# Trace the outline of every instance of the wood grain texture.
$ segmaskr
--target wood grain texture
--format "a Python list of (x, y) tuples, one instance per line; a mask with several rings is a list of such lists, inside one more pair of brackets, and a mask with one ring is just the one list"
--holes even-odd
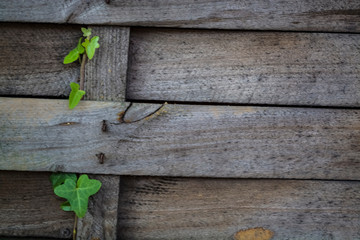
[(173, 1), (158, 0), (152, 1), (112, 0), (107, 5), (105, 1), (90, 0), (56, 1), (36, 0), (26, 1), (16, 0), (10, 1), (0, 0), (0, 21), (17, 22), (38, 22), (69, 23), (135, 26), (173, 27), (192, 28), (241, 29), (315, 31), (360, 32), (360, 5), (359, 1), (345, 0), (340, 1), (330, 0), (320, 0), (314, 1), (300, 0), (291, 0), (287, 1), (277, 0), (265, 1), (259, 0), (249, 1), (223, 0), (217, 1), (209, 0), (193, 1), (195, 0)]
[[(131, 123), (125, 123), (119, 119), (126, 111), (127, 103), (81, 101), (76, 111), (68, 110), (66, 100), (49, 100), (1, 98), (0, 105), (1, 146), (0, 157), (0, 169), (9, 170), (83, 172), (102, 174), (131, 175), (198, 176), (206, 177), (281, 178), (320, 179), (337, 179), (360, 180), (359, 148), (360, 130), (359, 124), (360, 110), (341, 109), (257, 107), (176, 105), (167, 104), (158, 111), (142, 120)], [(96, 155), (101, 152), (105, 154), (104, 163), (100, 165)], [(102, 125), (104, 118), (107, 122), (108, 132), (102, 132)]]
[(116, 239), (117, 221), (117, 216), (119, 193), (120, 185), (120, 176), (91, 175), (90, 174), (89, 178), (100, 180), (102, 184), (101, 188), (98, 193), (89, 198), (89, 202), (88, 211), (85, 216), (85, 217), (78, 220), (78, 229), (77, 238), (78, 240), (99, 239)]
[(80, 27), (41, 24), (6, 24), (2, 23), (0, 27), (1, 38), (0, 47), (2, 53), (0, 57), (0, 95), (47, 96), (54, 96), (59, 97), (68, 96), (70, 92), (70, 82), (77, 82), (79, 75), (80, 64), (76, 63), (65, 65), (63, 63), (63, 58), (75, 47), (81, 35)]
[(360, 50), (360, 35), (350, 34), (302, 33), (216, 31), (149, 29), (138, 28), (131, 32), (127, 100), (150, 100), (173, 101), (208, 102), (251, 104), (308, 105), (311, 106), (360, 106)]
[[(100, 47), (95, 54), (93, 59), (88, 61), (86, 65), (85, 76), (85, 90), (86, 92), (85, 99), (101, 101), (116, 101), (120, 102), (125, 100), (126, 81), (127, 59), (129, 40), (129, 28), (124, 28), (108, 26), (91, 26), (93, 36), (99, 35), (100, 39)], [(118, 207), (120, 176), (92, 175), (92, 177), (101, 181), (102, 185), (100, 191), (89, 200), (89, 210), (84, 218), (78, 220), (77, 240), (104, 239), (116, 239), (117, 221), (117, 211)], [(108, 121), (103, 119), (97, 129), (102, 131), (107, 132), (108, 128)], [(95, 157), (101, 153), (97, 152)], [(118, 114), (116, 118), (121, 118)], [(91, 161), (95, 156), (91, 156)], [(100, 160), (96, 160), (98, 165)], [(104, 159), (106, 162), (107, 155)]]
[(0, 236), (34, 237), (71, 238), (74, 218), (74, 213), (65, 212), (60, 209), (60, 204), (65, 201), (55, 196), (49, 178), (51, 173), (27, 172), (16, 172), (0, 171)]
[(288, 239), (360, 239), (360, 217), (359, 219), (360, 183), (356, 181), (313, 181), (291, 180), (256, 180), (234, 179), (203, 179), (181, 178), (124, 177), (121, 184), (121, 198), (119, 204), (119, 239), (233, 239), (234, 234), (240, 230), (262, 227), (274, 232), (273, 239), (283, 240)]
[(94, 58), (86, 63), (85, 80), (85, 90), (86, 92), (85, 99), (94, 100), (117, 101), (125, 101), (127, 62), (128, 58), (129, 35), (130, 29), (126, 28), (111, 26), (100, 26), (102, 27), (91, 26), (93, 36), (99, 36), (100, 47), (95, 54)]

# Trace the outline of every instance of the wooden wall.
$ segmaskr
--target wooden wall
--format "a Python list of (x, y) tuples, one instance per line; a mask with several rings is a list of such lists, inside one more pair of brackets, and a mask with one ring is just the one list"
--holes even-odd
[[(69, 239), (74, 221), (72, 213), (63, 212), (58, 208), (61, 201), (52, 192), (49, 180), (50, 171), (87, 173), (104, 183), (99, 193), (90, 198), (88, 214), (79, 221), (77, 239), (250, 239), (249, 235), (258, 235), (262, 239), (360, 239), (360, 161), (360, 2), (354, 1), (241, 1), (119, 1), (81, 0), (67, 1), (17, 0), (9, 2), (0, 0), (0, 50), (0, 204), (0, 236), (5, 239), (19, 237)], [(85, 98), (74, 110), (67, 109), (67, 98), (70, 92), (69, 83), (79, 78), (79, 64), (62, 65), (62, 60), (81, 35), (80, 26), (90, 26), (95, 34), (100, 36), (100, 47), (92, 60), (86, 65)], [(101, 164), (96, 155), (101, 152), (105, 154), (105, 161)], [(101, 131), (104, 120), (108, 131)]]

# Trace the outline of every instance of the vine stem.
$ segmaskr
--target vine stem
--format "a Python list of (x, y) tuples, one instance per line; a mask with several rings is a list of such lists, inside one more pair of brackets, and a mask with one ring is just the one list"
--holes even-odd
[(80, 72), (80, 90), (84, 90), (84, 86), (85, 72), (85, 66), (87, 58), (87, 56), (85, 52), (82, 57)]
[(75, 218), (73, 230), (73, 240), (76, 240), (77, 229), (77, 225), (78, 219), (77, 215), (75, 213)]

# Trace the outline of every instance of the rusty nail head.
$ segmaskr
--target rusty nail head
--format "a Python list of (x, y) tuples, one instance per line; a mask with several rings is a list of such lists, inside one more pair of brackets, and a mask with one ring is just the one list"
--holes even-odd
[(101, 152), (101, 153), (95, 155), (99, 158), (98, 159), (100, 164), (103, 164), (105, 159), (105, 154)]

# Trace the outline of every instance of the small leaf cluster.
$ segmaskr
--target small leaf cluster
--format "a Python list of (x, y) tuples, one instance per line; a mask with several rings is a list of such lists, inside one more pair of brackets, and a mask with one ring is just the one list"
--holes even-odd
[[(95, 53), (96, 48), (99, 48), (100, 46), (98, 42), (99, 41), (99, 37), (98, 36), (94, 36), (94, 37), (90, 39), (91, 33), (91, 28), (85, 29), (87, 28), (80, 28), (83, 33), (83, 37), (80, 38), (78, 42), (77, 47), (69, 52), (69, 54), (65, 57), (63, 62), (64, 64), (68, 64), (80, 59), (80, 55), (85, 53), (83, 52), (85, 52), (89, 59), (92, 59)], [(84, 36), (85, 38), (84, 42), (82, 41)]]
[[(98, 36), (94, 36), (94, 37), (90, 39), (91, 33), (91, 28), (81, 28), (82, 33), (83, 31), (83, 35), (84, 36), (79, 39), (77, 46), (72, 50), (69, 53), (64, 59), (63, 63), (68, 64), (73, 62), (79, 59), (80, 63), (81, 61), (81, 54), (87, 53), (86, 54), (89, 59), (90, 59), (94, 58), (95, 50), (100, 47), (99, 42), (98, 44), (99, 38)], [(79, 84), (73, 82), (70, 84), (71, 90), (71, 92), (69, 98), (69, 108), (72, 109), (78, 104), (85, 93), (85, 91), (81, 89), (80, 88)], [(85, 37), (84, 42), (82, 38)]]
[(67, 201), (61, 204), (61, 209), (65, 211), (74, 211), (76, 215), (80, 218), (84, 217), (88, 207), (88, 198), (92, 195), (98, 192), (102, 185), (100, 181), (93, 179), (89, 179), (86, 174), (81, 175), (78, 180), (76, 174), (68, 173), (54, 173), (50, 176), (50, 180), (53, 186), (54, 192), (57, 196), (61, 197), (66, 199)]

